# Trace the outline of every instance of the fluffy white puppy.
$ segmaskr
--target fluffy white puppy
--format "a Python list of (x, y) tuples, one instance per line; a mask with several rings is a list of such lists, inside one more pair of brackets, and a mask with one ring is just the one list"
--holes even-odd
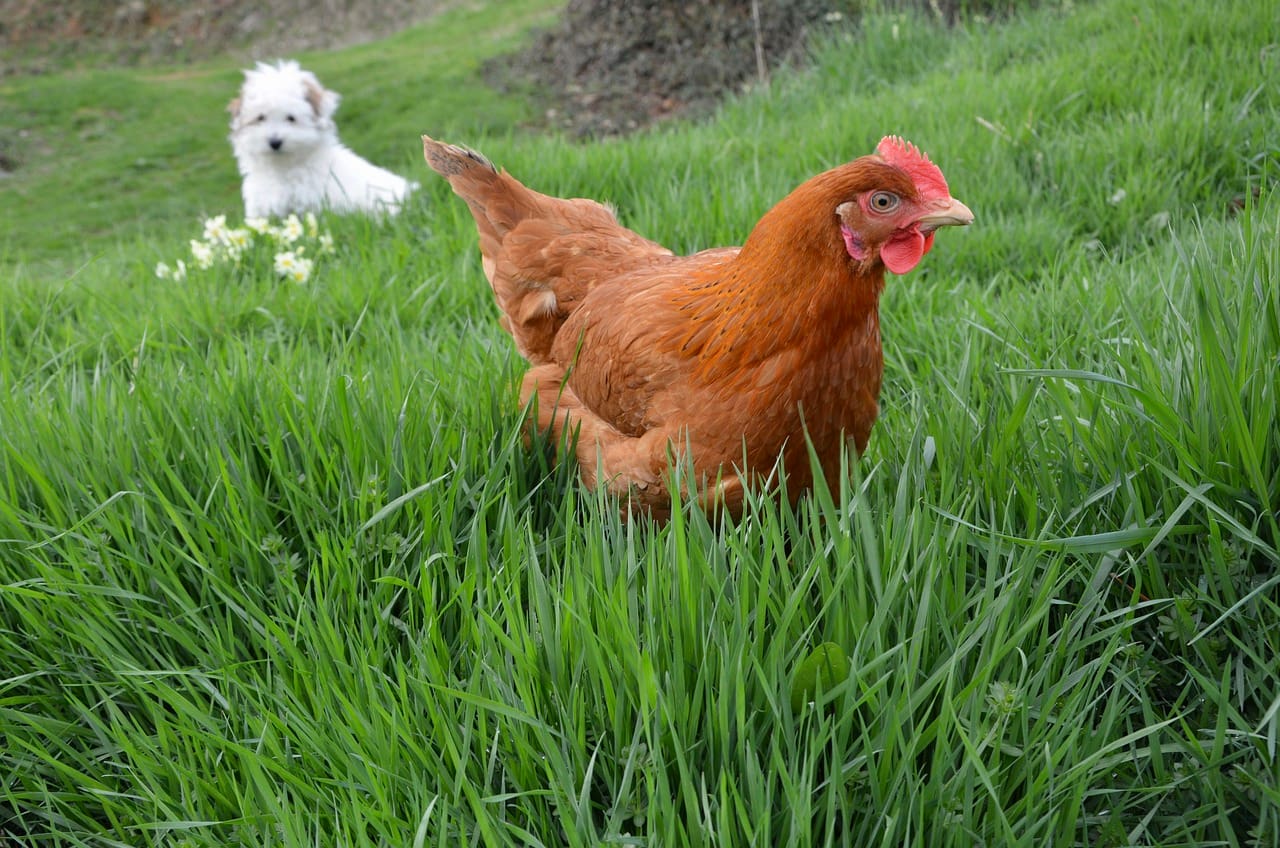
[(238, 97), (227, 106), (231, 114), (231, 142), (243, 180), (242, 189), (246, 217), (260, 217), (326, 209), (342, 212), (398, 212), (402, 201), (417, 185), (366, 161), (340, 143), (333, 118), (341, 97), (336, 93), (325, 89), (314, 75), (293, 61), (280, 61), (273, 65), (259, 62), (256, 68), (245, 71), (245, 81)]

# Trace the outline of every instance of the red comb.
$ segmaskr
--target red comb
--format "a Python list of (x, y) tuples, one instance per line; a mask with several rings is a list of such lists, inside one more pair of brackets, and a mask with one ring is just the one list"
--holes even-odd
[(897, 136), (885, 136), (878, 144), (876, 151), (887, 163), (903, 170), (910, 176), (925, 200), (950, 198), (949, 189), (940, 169), (928, 159), (928, 157), (912, 144)]

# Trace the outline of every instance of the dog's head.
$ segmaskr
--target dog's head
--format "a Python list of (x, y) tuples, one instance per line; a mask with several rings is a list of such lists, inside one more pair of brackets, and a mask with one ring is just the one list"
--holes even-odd
[(332, 117), (340, 101), (338, 94), (323, 87), (314, 74), (301, 68), (296, 62), (282, 60), (273, 65), (259, 62), (255, 69), (245, 70), (245, 80), (239, 95), (228, 104), (231, 120), (232, 141), (238, 155), (248, 155), (257, 157), (298, 155), (335, 142), (336, 130)]

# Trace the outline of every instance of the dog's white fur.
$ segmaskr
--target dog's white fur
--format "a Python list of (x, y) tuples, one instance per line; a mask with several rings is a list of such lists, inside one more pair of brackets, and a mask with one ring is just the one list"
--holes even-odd
[(341, 97), (336, 93), (325, 89), (311, 72), (302, 69), (295, 61), (279, 61), (274, 65), (259, 62), (254, 69), (247, 70), (240, 94), (227, 106), (231, 114), (231, 142), (242, 178), (242, 191), (246, 217), (266, 217), (321, 210), (398, 213), (401, 203), (417, 185), (368, 162), (340, 143), (333, 118)]

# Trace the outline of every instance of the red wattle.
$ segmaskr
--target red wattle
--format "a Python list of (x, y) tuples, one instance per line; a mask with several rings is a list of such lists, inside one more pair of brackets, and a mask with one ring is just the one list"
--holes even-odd
[(913, 227), (912, 229), (898, 232), (881, 247), (880, 256), (888, 270), (899, 275), (907, 273), (918, 264), (924, 254), (931, 246), (931, 241)]

